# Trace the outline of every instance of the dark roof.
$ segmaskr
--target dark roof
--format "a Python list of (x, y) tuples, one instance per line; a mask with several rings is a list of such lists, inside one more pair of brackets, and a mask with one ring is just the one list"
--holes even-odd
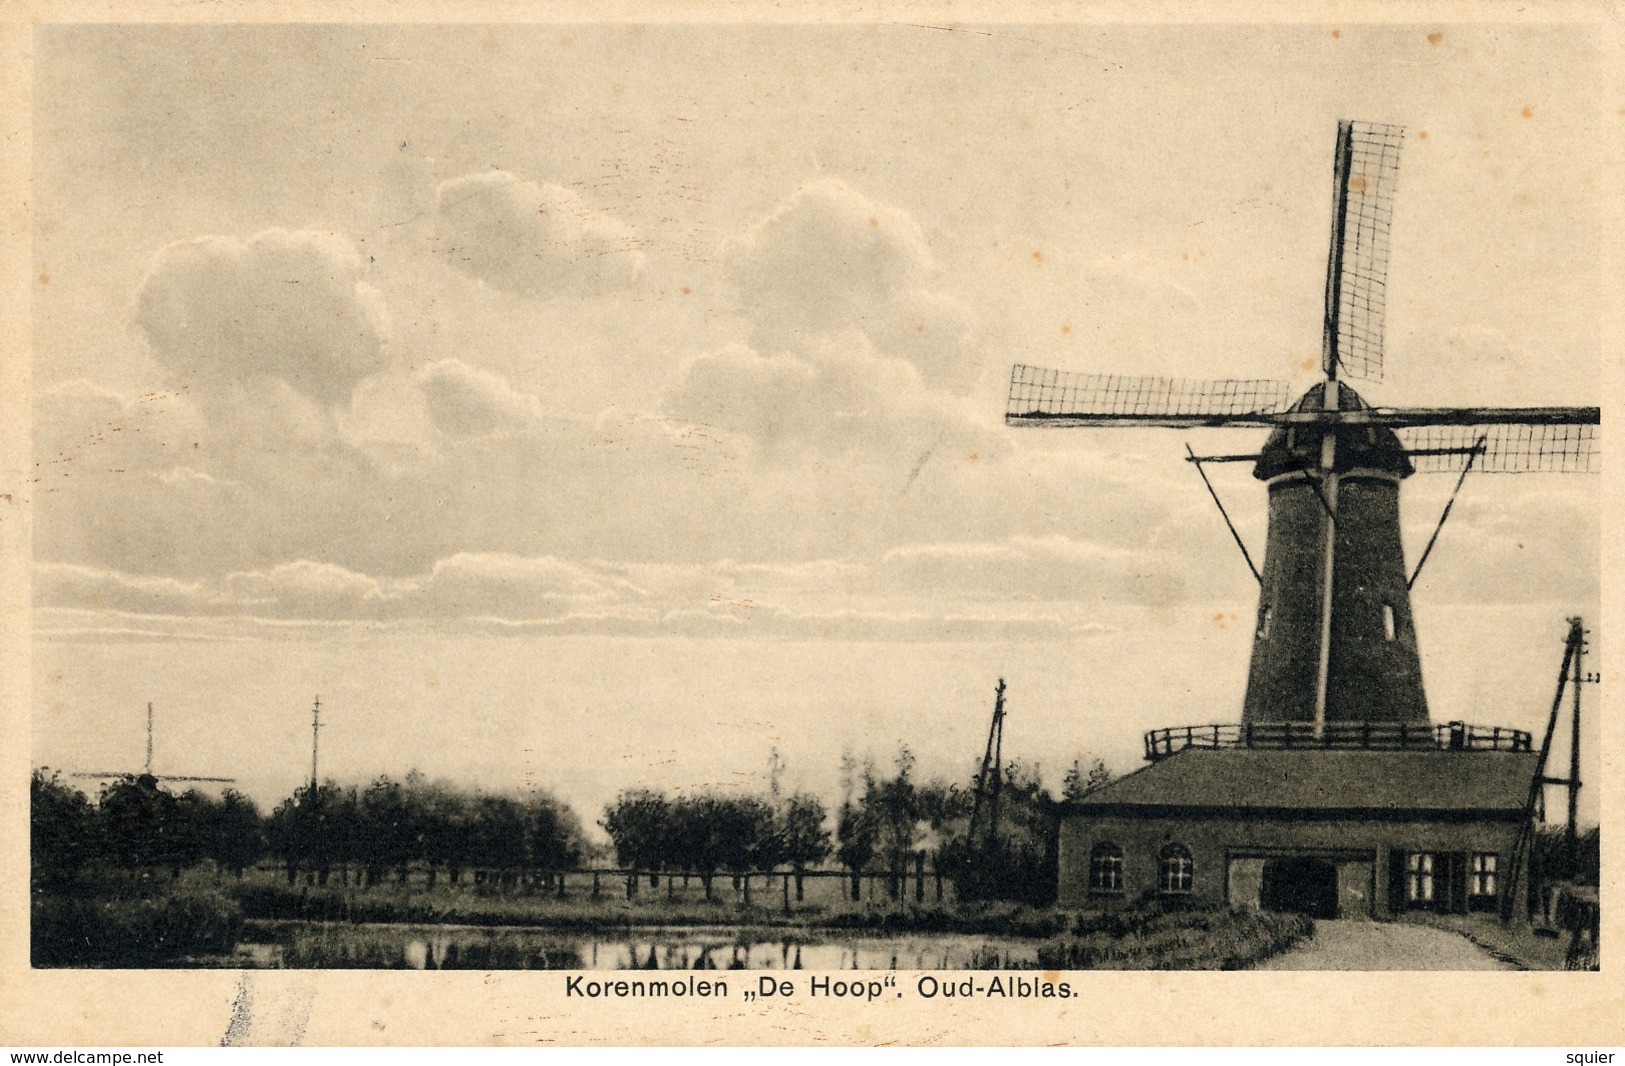
[(1253, 749), (1210, 750), (1187, 749), (1125, 776), (1067, 806), (1078, 813), (1101, 807), (1218, 807), (1299, 811), (1322, 810), (1517, 811), (1526, 805), (1537, 758), (1534, 753), (1442, 750), (1406, 751), (1265, 750)]
[[(1362, 468), (1383, 470), (1404, 478), (1413, 472), (1413, 467), (1398, 437), (1393, 430), (1383, 426), (1344, 426), (1336, 430), (1335, 468), (1341, 472)], [(1317, 425), (1281, 425), (1271, 433), (1255, 466), (1254, 477), (1268, 481), (1288, 471), (1317, 469), (1321, 461), (1321, 444), (1327, 428)], [(1370, 406), (1349, 385), (1338, 382), (1338, 409), (1344, 411), (1366, 410)], [(1312, 386), (1293, 406), (1292, 411), (1320, 410), (1324, 405), (1325, 382)]]

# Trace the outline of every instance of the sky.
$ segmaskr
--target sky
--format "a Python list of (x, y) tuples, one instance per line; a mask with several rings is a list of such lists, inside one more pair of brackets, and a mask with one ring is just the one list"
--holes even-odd
[[(1406, 126), (1389, 277), (1386, 380), (1359, 389), (1376, 404), (1591, 404), (1600, 401), (1602, 62), (1582, 33), (1560, 26), (874, 26), (48, 26), (36, 38), (34, 141), (34, 762), (73, 771), (139, 764), (146, 702), (155, 703), (158, 771), (229, 776), (270, 804), (309, 775), (309, 706), (322, 695), (322, 773), (350, 781), (413, 769), (490, 789), (552, 788), (592, 819), (623, 786), (761, 788), (776, 748), (792, 785), (838, 794), (843, 751), (886, 764), (905, 742), (928, 773), (966, 779), (980, 755), (997, 678), (1011, 686), (1006, 752), (1041, 765), (1052, 786), (1086, 752), (1132, 770), (1145, 728), (1238, 719), (1256, 595), (1246, 569), (1182, 452), (1255, 449), (1257, 433), (1010, 429), (1001, 417), (1012, 362), (1083, 371), (1313, 381), (1318, 365), (1333, 136), (1340, 117)], [(1433, 718), (1542, 727), (1570, 614), (1597, 617), (1600, 591), (1595, 477), (1471, 477), (1414, 592)], [(1213, 474), (1244, 538), (1262, 550), (1264, 492), (1239, 463)], [(1408, 558), (1425, 543), (1455, 479), (1417, 476), (1404, 489)]]

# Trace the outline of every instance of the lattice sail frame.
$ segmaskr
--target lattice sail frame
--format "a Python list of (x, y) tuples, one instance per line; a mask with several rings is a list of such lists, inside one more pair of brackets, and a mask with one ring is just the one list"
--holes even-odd
[(1350, 122), (1340, 152), (1346, 151), (1346, 173), (1341, 165), (1336, 208), (1339, 212), (1329, 268), (1333, 273), (1327, 297), (1335, 306), (1328, 308), (1328, 319), (1335, 331), (1332, 348), (1327, 354), (1347, 376), (1380, 383), (1383, 375), (1386, 289), (1394, 197), (1397, 186), (1399, 155), (1404, 133), (1403, 127), (1367, 122)]
[(1472, 467), (1473, 473), (1599, 473), (1598, 424), (1504, 424), (1479, 425), (1440, 425), (1407, 427), (1396, 430), (1418, 473), (1456, 473), (1462, 471), (1476, 449)]
[(1047, 417), (1088, 419), (1108, 423), (1114, 419), (1205, 417), (1232, 417), (1273, 413), (1287, 409), (1291, 396), (1288, 382), (1268, 379), (1189, 379), (1149, 376), (1075, 373), (1016, 364), (1012, 372), (1006, 411), (1006, 420), (1018, 420), (1040, 414)]

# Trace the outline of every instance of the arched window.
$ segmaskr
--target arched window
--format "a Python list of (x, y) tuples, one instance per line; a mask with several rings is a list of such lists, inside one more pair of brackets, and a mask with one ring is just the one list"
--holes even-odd
[(1098, 843), (1091, 849), (1089, 867), (1089, 887), (1092, 892), (1121, 892), (1123, 887), (1123, 853), (1121, 848), (1110, 842)]
[(1163, 893), (1191, 893), (1193, 884), (1194, 864), (1189, 849), (1180, 844), (1170, 844), (1163, 848), (1160, 855), (1159, 874), (1159, 891)]
[(1392, 641), (1396, 639), (1396, 619), (1393, 605), (1385, 602), (1382, 606), (1382, 621), (1385, 640)]
[(1268, 639), (1270, 634), (1272, 615), (1271, 605), (1267, 602), (1263, 602), (1260, 606), (1258, 624), (1256, 634), (1259, 639)]

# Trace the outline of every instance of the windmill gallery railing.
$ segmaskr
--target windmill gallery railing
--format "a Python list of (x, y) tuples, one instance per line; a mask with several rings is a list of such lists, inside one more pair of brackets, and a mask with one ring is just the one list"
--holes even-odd
[(1482, 726), (1455, 721), (1439, 725), (1373, 722), (1327, 723), (1318, 729), (1310, 722), (1215, 724), (1163, 728), (1149, 731), (1144, 735), (1145, 759), (1155, 761), (1188, 749), (1210, 750), (1254, 748), (1263, 749), (1311, 749), (1376, 750), (1429, 749), (1527, 752), (1532, 750), (1532, 737), (1529, 731), (1499, 726)]

